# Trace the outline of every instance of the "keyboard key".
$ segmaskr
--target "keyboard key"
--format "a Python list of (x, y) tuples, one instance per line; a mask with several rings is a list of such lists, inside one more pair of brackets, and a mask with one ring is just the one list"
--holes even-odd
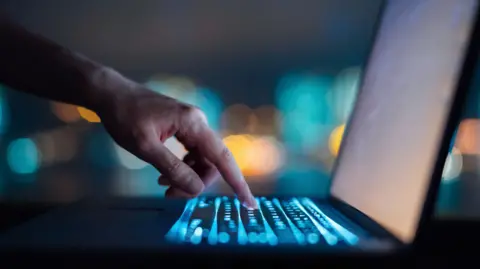
[(239, 199), (231, 197), (202, 197), (193, 199), (188, 202), (184, 212), (167, 236), (174, 241), (195, 244), (207, 243), (211, 245), (225, 244), (236, 245), (269, 245), (274, 246), (279, 244), (310, 245), (327, 244), (332, 245), (339, 244), (344, 241), (350, 244), (354, 243), (355, 235), (331, 220), (308, 198), (279, 199), (275, 198), (271, 199), (264, 197), (256, 198), (259, 208), (258, 210), (250, 210), (240, 205)]

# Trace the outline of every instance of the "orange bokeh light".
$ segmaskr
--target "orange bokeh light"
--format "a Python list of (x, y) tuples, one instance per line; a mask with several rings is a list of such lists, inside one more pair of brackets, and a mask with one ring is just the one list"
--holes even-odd
[(254, 137), (256, 136), (241, 134), (243, 135), (231, 135), (226, 137), (223, 141), (230, 150), (240, 169), (245, 176), (262, 176), (270, 174), (276, 171), (281, 166), (283, 158), (283, 153), (279, 147), (279, 144), (274, 142), (271, 138), (259, 137)]
[(457, 135), (455, 143), (456, 148), (463, 154), (468, 155), (480, 155), (480, 144), (479, 140), (480, 128), (480, 120), (476, 119), (464, 119), (460, 124)]
[(81, 117), (87, 121), (93, 123), (97, 123), (101, 122), (101, 120), (99, 116), (94, 112), (88, 109), (81, 107), (77, 107), (77, 109)]
[(52, 102), (51, 105), (52, 112), (61, 120), (64, 122), (69, 123), (76, 122), (76, 121), (80, 120), (81, 117), (76, 107), (76, 106), (68, 104), (56, 102)]

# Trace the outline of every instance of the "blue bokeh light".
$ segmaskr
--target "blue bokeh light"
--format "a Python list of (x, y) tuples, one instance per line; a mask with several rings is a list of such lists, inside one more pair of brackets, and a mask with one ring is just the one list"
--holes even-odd
[(1, 84), (0, 86), (0, 134), (5, 133), (7, 129), (9, 122), (10, 119), (9, 114), (9, 109), (8, 105), (4, 92), (3, 86)]
[(328, 139), (329, 132), (334, 122), (334, 118), (331, 112), (331, 102), (329, 102), (328, 93), (332, 84), (332, 79), (328, 77), (309, 75), (293, 75), (284, 76), (278, 85), (276, 95), (276, 99), (277, 105), (281, 112), (284, 116), (283, 121), (282, 133), (285, 144), (291, 151), (305, 152), (305, 150), (310, 150), (321, 144)]
[(221, 114), (224, 108), (223, 103), (217, 94), (211, 90), (207, 88), (199, 88), (190, 96), (191, 100), (185, 100), (189, 103), (198, 107), (203, 110), (207, 118), (209, 125), (213, 130), (218, 131), (219, 129)]
[(26, 138), (22, 138), (14, 140), (10, 143), (7, 149), (7, 161), (10, 168), (14, 173), (21, 174), (30, 174), (34, 173), (38, 170), (40, 162), (39, 153), (37, 147), (35, 143), (32, 139)]
[(184, 88), (169, 84), (167, 81), (157, 80), (152, 80), (145, 83), (145, 86), (158, 93), (177, 99), (182, 102), (199, 107), (206, 115), (209, 125), (213, 130), (218, 131), (220, 124), (220, 119), (224, 106), (222, 101), (214, 91), (208, 88), (202, 87), (197, 87), (192, 83), (190, 88)]

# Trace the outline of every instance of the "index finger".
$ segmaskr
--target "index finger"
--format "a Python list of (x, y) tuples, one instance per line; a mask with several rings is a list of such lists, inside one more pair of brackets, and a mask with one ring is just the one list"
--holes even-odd
[(216, 167), (224, 179), (232, 188), (237, 195), (242, 204), (248, 208), (256, 209), (258, 207), (257, 203), (234, 158), (231, 152), (213, 130), (212, 130), (205, 124), (199, 131), (196, 136), (197, 144), (197, 148), (200, 154), (204, 156), (208, 160)]

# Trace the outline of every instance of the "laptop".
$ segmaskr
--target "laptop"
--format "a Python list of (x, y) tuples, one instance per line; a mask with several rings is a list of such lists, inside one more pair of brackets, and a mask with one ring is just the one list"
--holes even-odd
[(385, 3), (355, 106), (347, 128), (333, 173), (328, 197), (321, 199), (310, 197), (256, 197), (259, 210), (249, 210), (241, 206), (236, 197), (222, 196), (202, 196), (189, 200), (149, 199), (107, 199), (100, 201), (85, 201), (56, 209), (12, 228), (0, 235), (0, 247), (10, 249), (152, 249), (160, 251), (217, 251), (232, 252), (253, 251), (258, 254), (264, 251), (312, 252), (337, 251), (369, 252), (402, 250), (416, 243), (431, 219), (445, 161), (453, 134), (460, 117), (460, 111), (470, 85), (478, 51), (478, 0), (393, 0)]

